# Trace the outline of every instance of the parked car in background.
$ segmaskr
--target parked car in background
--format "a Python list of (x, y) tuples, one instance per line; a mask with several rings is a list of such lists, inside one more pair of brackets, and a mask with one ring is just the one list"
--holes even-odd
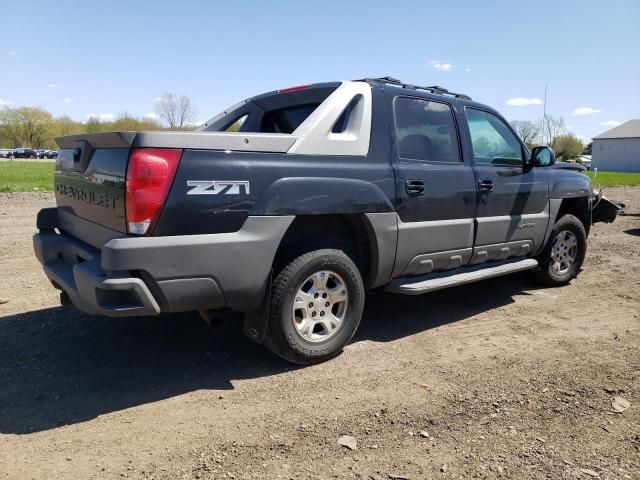
[(0, 149), (0, 158), (9, 158), (12, 151), (13, 150), (7, 149)]
[(591, 155), (582, 155), (576, 158), (576, 162), (587, 168), (587, 170), (591, 170), (592, 164), (592, 159)]
[(21, 148), (14, 150), (12, 154), (12, 158), (36, 158), (37, 154), (35, 150), (28, 148)]
[(58, 156), (58, 151), (56, 150), (50, 150), (45, 154), (46, 158), (51, 159), (56, 159)]
[(38, 150), (36, 150), (36, 158), (40, 158), (44, 159), (45, 157), (48, 152), (48, 150), (40, 149)]

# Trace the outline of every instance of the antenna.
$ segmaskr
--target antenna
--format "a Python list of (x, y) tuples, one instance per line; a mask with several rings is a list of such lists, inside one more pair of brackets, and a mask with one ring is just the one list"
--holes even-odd
[[(546, 118), (546, 114), (547, 94), (547, 85), (545, 82), (545, 87), (544, 100), (543, 109), (542, 130), (543, 138), (547, 139), (546, 138), (545, 126)], [(547, 146), (551, 146), (549, 144), (551, 139), (550, 138), (545, 142)]]

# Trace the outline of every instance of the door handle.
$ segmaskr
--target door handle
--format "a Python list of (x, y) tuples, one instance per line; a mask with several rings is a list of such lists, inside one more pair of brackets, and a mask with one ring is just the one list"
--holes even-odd
[(479, 191), (484, 192), (492, 192), (493, 190), (493, 184), (492, 180), (488, 179), (480, 179), (482, 180), (478, 180), (478, 187)]
[(405, 189), (408, 195), (413, 196), (420, 196), (424, 195), (425, 191), (425, 186), (423, 180), (407, 180), (405, 183)]

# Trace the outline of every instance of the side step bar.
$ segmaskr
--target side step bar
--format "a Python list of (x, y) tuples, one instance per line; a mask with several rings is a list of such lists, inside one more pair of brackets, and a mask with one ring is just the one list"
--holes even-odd
[(538, 267), (538, 262), (534, 259), (528, 258), (520, 260), (510, 260), (492, 264), (488, 266), (484, 264), (465, 267), (451, 271), (440, 272), (418, 277), (402, 278), (391, 281), (384, 289), (390, 292), (407, 295), (417, 295), (435, 291), (454, 286), (466, 284), (511, 273), (532, 269)]

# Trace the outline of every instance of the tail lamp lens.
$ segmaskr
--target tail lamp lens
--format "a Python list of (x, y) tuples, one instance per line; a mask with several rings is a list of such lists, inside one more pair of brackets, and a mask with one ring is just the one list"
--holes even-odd
[(128, 232), (132, 234), (143, 235), (151, 233), (166, 199), (168, 191), (173, 181), (182, 151), (181, 149), (169, 149), (137, 148), (132, 151), (127, 169), (126, 182), (126, 200), (125, 207)]

